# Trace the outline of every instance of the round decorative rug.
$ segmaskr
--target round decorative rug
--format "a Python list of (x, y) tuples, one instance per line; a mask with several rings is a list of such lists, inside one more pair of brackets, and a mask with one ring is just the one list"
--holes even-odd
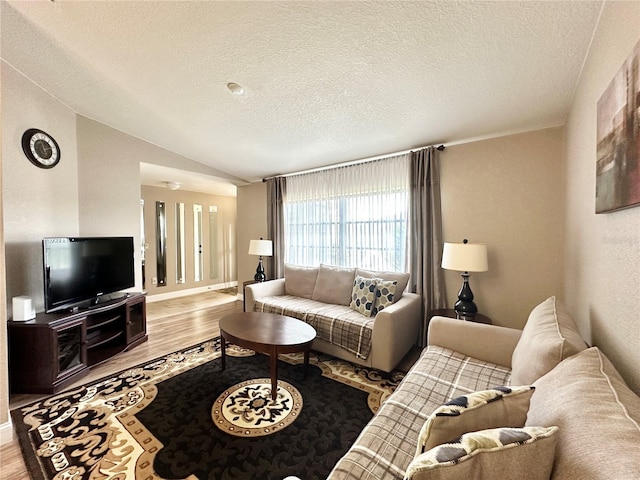
[(269, 435), (285, 428), (294, 422), (298, 418), (303, 405), (302, 395), (295, 387), (284, 381), (278, 380), (277, 397), (274, 401), (271, 395), (271, 380), (267, 378), (261, 378), (241, 382), (227, 389), (217, 398), (212, 407), (211, 414), (214, 424), (221, 430), (229, 434), (242, 437), (256, 437)]

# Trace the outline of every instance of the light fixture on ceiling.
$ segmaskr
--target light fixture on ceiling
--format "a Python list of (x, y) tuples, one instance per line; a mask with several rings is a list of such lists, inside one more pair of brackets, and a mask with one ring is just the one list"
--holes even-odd
[(226, 84), (229, 91), (236, 95), (241, 95), (245, 92), (244, 91), (243, 87), (237, 83), (233, 82), (230, 82)]
[(165, 182), (167, 188), (171, 190), (178, 190), (181, 186), (182, 185), (178, 182), (169, 181)]

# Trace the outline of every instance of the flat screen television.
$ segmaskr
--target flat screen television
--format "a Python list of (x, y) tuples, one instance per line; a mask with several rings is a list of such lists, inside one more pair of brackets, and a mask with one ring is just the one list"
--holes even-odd
[(50, 237), (43, 239), (44, 285), (45, 312), (50, 312), (82, 306), (98, 305), (101, 296), (133, 287), (135, 283), (134, 262), (134, 242), (132, 237)]

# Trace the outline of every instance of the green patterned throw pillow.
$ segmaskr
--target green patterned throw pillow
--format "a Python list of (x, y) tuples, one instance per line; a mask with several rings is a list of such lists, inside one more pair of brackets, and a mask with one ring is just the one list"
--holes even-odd
[(416, 456), (438, 445), (451, 441), (468, 432), (501, 427), (521, 427), (525, 425), (530, 400), (535, 387), (531, 386), (502, 386), (457, 397), (437, 408), (428, 418), (423, 426), (419, 435)]
[(380, 311), (394, 303), (394, 297), (397, 286), (397, 281), (385, 280), (376, 277), (374, 280), (376, 282), (375, 301), (372, 314), (373, 317)]
[(352, 291), (350, 306), (351, 309), (360, 313), (368, 317), (372, 316), (372, 314), (374, 307), (376, 287), (376, 280), (374, 279), (357, 276), (354, 281)]
[(506, 478), (505, 473), (510, 478), (524, 478), (528, 480), (549, 479), (552, 471), (558, 430), (558, 426), (546, 427), (533, 426), (520, 428), (502, 428), (483, 430), (464, 434), (458, 441), (440, 445), (415, 457), (408, 467), (405, 476), (405, 480), (492, 479)]

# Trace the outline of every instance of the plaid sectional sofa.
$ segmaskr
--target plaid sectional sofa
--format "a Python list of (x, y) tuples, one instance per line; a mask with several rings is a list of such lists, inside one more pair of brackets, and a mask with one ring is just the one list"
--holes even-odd
[[(358, 364), (390, 373), (417, 342), (421, 316), (421, 301), (418, 295), (405, 292), (409, 278), (409, 274), (344, 268), (322, 265), (316, 268), (285, 265), (285, 278), (247, 285), (244, 292), (245, 310), (282, 314), (305, 321), (316, 329), (317, 335), (312, 349)], [(387, 304), (374, 311), (375, 299), (380, 297), (374, 283), (371, 289), (370, 310), (363, 313), (355, 307), (354, 294), (358, 286), (357, 278), (364, 278), (385, 284)], [(359, 302), (360, 298), (356, 293), (355, 297)]]
[[(329, 476), (330, 480), (403, 479), (417, 480), (470, 478), (477, 479), (514, 478), (568, 480), (637, 479), (640, 471), (640, 397), (630, 389), (605, 355), (596, 347), (587, 348), (567, 310), (552, 296), (534, 309), (522, 331), (440, 317), (431, 318), (429, 329), (429, 344), (393, 394), (386, 400), (349, 450), (338, 462)], [(540, 450), (524, 450), (525, 442), (512, 444), (508, 447), (480, 450), (456, 460), (442, 460), (425, 468), (416, 468), (432, 451), (420, 454), (416, 451), (425, 421), (432, 421), (434, 410), (459, 396), (503, 385), (531, 385), (535, 387), (529, 403), (524, 405), (527, 420), (524, 425), (502, 425), (499, 418), (485, 421), (498, 423), (482, 428), (516, 427), (553, 430), (553, 445)], [(455, 447), (449, 444), (442, 448), (439, 452)]]
[[(338, 462), (329, 478), (334, 479), (402, 479), (408, 466), (415, 456), (418, 437), (423, 424), (435, 409), (455, 397), (498, 385), (509, 384), (510, 368), (469, 356), (451, 349), (435, 345), (429, 345), (395, 391), (383, 404), (377, 413), (345, 456)], [(446, 325), (457, 326), (453, 321), (463, 325), (463, 321), (434, 317), (430, 324), (430, 333)], [(506, 340), (514, 344), (518, 337), (517, 331), (503, 331)]]

